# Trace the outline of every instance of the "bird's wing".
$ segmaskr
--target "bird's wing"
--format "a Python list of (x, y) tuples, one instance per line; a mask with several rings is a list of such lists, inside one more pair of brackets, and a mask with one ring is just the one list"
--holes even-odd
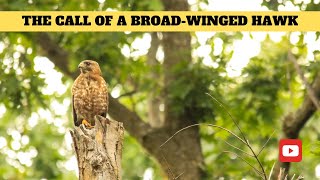
[(109, 96), (108, 91), (107, 89), (106, 96), (106, 102), (107, 106), (106, 111), (106, 115), (108, 113), (109, 105)]
[(72, 104), (73, 118), (75, 126), (79, 126), (81, 124), (78, 123), (77, 116), (76, 112), (74, 108), (74, 95), (72, 95)]
[(107, 118), (108, 111), (109, 101), (108, 94), (108, 90), (109, 89), (105, 88), (103, 93), (105, 93), (105, 97), (106, 97), (104, 106), (105, 104), (106, 108), (105, 112), (104, 112), (100, 115), (106, 118)]

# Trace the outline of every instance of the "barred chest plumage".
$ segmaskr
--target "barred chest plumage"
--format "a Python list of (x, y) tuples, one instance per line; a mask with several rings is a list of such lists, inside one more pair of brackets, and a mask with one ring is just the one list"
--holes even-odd
[(105, 117), (107, 112), (108, 104), (108, 95), (106, 82), (104, 80), (101, 76), (96, 76), (80, 75), (76, 80), (72, 88), (74, 104), (74, 108), (76, 112), (77, 116), (77, 122), (80, 123), (84, 118), (92, 125), (94, 125), (94, 115), (101, 115)]

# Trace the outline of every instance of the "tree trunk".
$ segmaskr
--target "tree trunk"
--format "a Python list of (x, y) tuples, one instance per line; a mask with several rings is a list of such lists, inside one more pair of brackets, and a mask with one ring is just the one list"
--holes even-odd
[[(156, 91), (152, 91), (148, 96), (148, 120), (151, 127), (155, 128), (159, 128), (163, 126), (163, 114), (159, 109), (159, 107), (163, 100), (159, 96), (159, 95)], [(158, 37), (157, 32), (152, 32), (151, 35), (151, 45), (148, 52), (147, 57), (147, 66), (154, 70), (159, 63), (156, 58), (156, 56), (158, 49), (160, 45), (160, 40)], [(150, 79), (161, 79), (161, 76), (159, 72), (155, 71), (151, 71), (148, 75)], [(159, 88), (160, 84), (155, 85), (155, 89)]]
[[(172, 135), (179, 130), (189, 125), (191, 125), (198, 122), (187, 114), (189, 113), (193, 113), (186, 110), (182, 113), (177, 114), (175, 107), (178, 106), (184, 106), (184, 104), (179, 104), (172, 99), (169, 95), (173, 87), (172, 85), (182, 76), (174, 70), (181, 64), (192, 64), (191, 50), (191, 37), (190, 33), (178, 32), (179, 33), (165, 32), (163, 34), (162, 44), (164, 52), (164, 59), (163, 63), (164, 73), (164, 118), (164, 124), (163, 128), (157, 130), (147, 136), (144, 140), (143, 144), (146, 149), (157, 158), (170, 179), (175, 179), (198, 180), (202, 179), (204, 173), (203, 169), (204, 163), (200, 141), (199, 128), (197, 127), (189, 128), (188, 130), (181, 132), (167, 143), (166, 145), (161, 148), (153, 148), (158, 147), (168, 139)], [(170, 11), (186, 11), (190, 8), (187, 0), (175, 0), (177, 1), (162, 0), (165, 10)]]
[(84, 128), (83, 125), (76, 127), (70, 131), (73, 140), (73, 144), (76, 154), (78, 163), (79, 173), (79, 180), (121, 180), (121, 160), (122, 148), (124, 132), (123, 123), (113, 120), (109, 120), (105, 118), (100, 116), (96, 116), (95, 123), (95, 127), (89, 130)]

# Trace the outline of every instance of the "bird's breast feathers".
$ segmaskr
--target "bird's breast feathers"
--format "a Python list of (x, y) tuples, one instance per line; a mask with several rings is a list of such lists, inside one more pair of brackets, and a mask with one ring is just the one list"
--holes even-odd
[(74, 104), (76, 108), (80, 111), (85, 111), (96, 114), (99, 114), (107, 110), (107, 100), (108, 96), (107, 85), (103, 78), (101, 76), (93, 78), (80, 75), (76, 80), (72, 88), (72, 92), (74, 97)]
[(82, 92), (81, 94), (85, 95), (106, 93), (107, 91), (107, 85), (103, 78), (101, 76), (97, 77), (86, 77), (82, 75), (80, 75), (76, 80), (72, 88), (72, 92), (74, 95), (79, 92), (78, 91)]

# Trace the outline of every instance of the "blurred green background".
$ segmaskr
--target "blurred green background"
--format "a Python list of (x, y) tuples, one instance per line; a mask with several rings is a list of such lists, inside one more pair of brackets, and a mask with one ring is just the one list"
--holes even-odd
[[(176, 74), (188, 74), (188, 76), (180, 76), (171, 84), (170, 91), (166, 91), (164, 59), (166, 55), (163, 50), (163, 33), (120, 32), (116, 33), (67, 32), (51, 33), (0, 33), (0, 179), (77, 179), (77, 163), (74, 155), (68, 130), (73, 126), (70, 101), (70, 88), (77, 73), (77, 64), (84, 59), (94, 59), (99, 62), (104, 76), (110, 87), (111, 95), (146, 122), (160, 127), (163, 120), (165, 105), (162, 97), (170, 97), (174, 102), (171, 111), (181, 115), (189, 106), (193, 111), (191, 116), (197, 122), (203, 122), (220, 125), (238, 133), (227, 113), (205, 93), (214, 95), (238, 121), (254, 149), (258, 151), (275, 129), (275, 133), (259, 157), (268, 173), (278, 157), (278, 140), (283, 134), (281, 126), (284, 117), (301, 106), (306, 94), (306, 88), (292, 62), (288, 60), (288, 53), (293, 54), (308, 83), (312, 83), (320, 69), (320, 32), (191, 32), (191, 61), (186, 64), (179, 64), (172, 68)], [(228, 179), (257, 179), (256, 175), (251, 168), (238, 158), (223, 154), (224, 150), (237, 151), (223, 142), (227, 141), (245, 150), (243, 145), (227, 133), (202, 125), (199, 132), (204, 163), (202, 169), (206, 175), (201, 179), (217, 179), (221, 177)], [(118, 1), (50, 0), (46, 1), (34, 0), (1, 0), (0, 7), (1, 11), (24, 10), (86, 10), (91, 11), (104, 10), (164, 10), (164, 4), (159, 0), (124, 0)], [(319, 0), (290, 0), (246, 1), (188, 0), (189, 10), (320, 10)], [(123, 179), (165, 179), (166, 175), (154, 156), (150, 155), (135, 138), (126, 133), (123, 152)], [(291, 173), (301, 174), (307, 179), (316, 179), (316, 166), (320, 177), (320, 144), (319, 113), (314, 113), (300, 134), (303, 144), (303, 162), (292, 164)], [(156, 116), (157, 121), (150, 122), (150, 116)], [(248, 158), (249, 162), (256, 165), (253, 159)], [(60, 56), (68, 58), (58, 60)]]

